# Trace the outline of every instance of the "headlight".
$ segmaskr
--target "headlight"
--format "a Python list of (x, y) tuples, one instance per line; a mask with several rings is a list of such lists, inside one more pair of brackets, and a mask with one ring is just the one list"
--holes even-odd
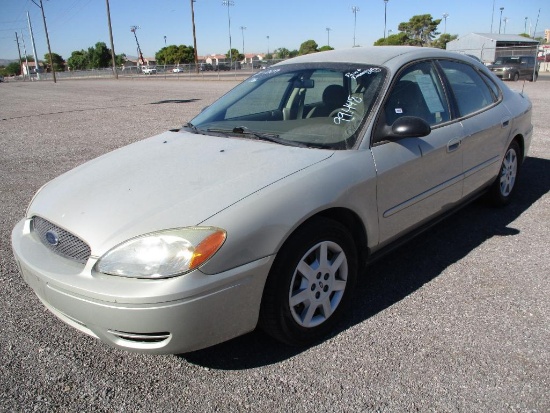
[(210, 227), (190, 227), (186, 228), (168, 230), (144, 235), (127, 241), (113, 248), (101, 257), (95, 266), (95, 270), (102, 273), (119, 276), (156, 279), (176, 276), (194, 270), (214, 255), (223, 244), (226, 238), (226, 232), (220, 228)]

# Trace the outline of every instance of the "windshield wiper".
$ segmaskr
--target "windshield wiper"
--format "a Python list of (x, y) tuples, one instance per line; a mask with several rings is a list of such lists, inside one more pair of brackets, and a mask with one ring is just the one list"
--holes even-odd
[(211, 132), (227, 134), (231, 133), (241, 135), (251, 136), (256, 138), (256, 139), (270, 142), (289, 146), (302, 147), (308, 147), (308, 145), (299, 142), (291, 141), (280, 138), (278, 134), (261, 132), (253, 131), (244, 126), (239, 126), (232, 129), (221, 129), (211, 128), (206, 131)]
[(183, 124), (183, 128), (187, 129), (194, 133), (199, 134), (203, 134), (196, 126), (189, 122), (184, 125)]

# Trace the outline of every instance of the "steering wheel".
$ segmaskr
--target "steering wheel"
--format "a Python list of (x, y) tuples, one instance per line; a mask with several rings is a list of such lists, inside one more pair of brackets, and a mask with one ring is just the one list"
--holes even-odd
[(330, 113), (328, 116), (329, 117), (335, 117), (338, 113), (342, 111), (342, 108), (339, 108), (335, 109), (331, 112)]

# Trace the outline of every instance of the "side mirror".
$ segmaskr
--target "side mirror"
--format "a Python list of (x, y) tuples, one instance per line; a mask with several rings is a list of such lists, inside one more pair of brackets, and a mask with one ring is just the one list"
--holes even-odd
[(423, 119), (418, 117), (412, 116), (402, 116), (395, 120), (395, 121), (391, 127), (391, 132), (389, 138), (400, 139), (400, 138), (419, 137), (423, 137), (429, 135), (431, 132), (431, 128), (429, 124)]

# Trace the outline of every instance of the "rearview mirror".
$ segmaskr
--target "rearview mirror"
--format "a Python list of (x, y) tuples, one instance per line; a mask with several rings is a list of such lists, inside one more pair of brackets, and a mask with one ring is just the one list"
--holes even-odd
[(301, 88), (308, 89), (314, 88), (314, 80), (312, 79), (302, 79), (298, 80), (295, 80), (293, 85), (295, 89), (296, 88)]

